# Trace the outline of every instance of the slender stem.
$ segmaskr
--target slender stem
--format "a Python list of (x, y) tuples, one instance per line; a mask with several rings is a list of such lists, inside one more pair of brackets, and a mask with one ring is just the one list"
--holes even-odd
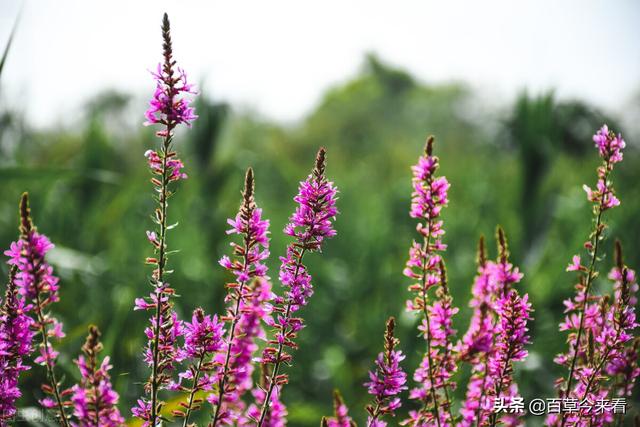
[[(485, 395), (485, 390), (489, 367), (489, 355), (487, 352), (484, 365), (484, 373), (480, 396), (479, 397), (479, 405), (476, 414), (476, 427), (480, 427), (480, 423), (482, 412), (482, 400)], [(492, 349), (495, 341), (495, 336), (492, 342)]]
[[(279, 343), (278, 346), (277, 357), (276, 355), (273, 371), (270, 377), (266, 395), (263, 403), (260, 418), (257, 427), (262, 427), (266, 416), (269, 410), (271, 396), (276, 385), (276, 379), (278, 375), (281, 364), (281, 358), (284, 347), (284, 343)], [(306, 250), (306, 244), (300, 252), (300, 253), (296, 262), (296, 268), (293, 280), (294, 283), (297, 278), (302, 264), (302, 260)], [(284, 319), (286, 324), (291, 314), (292, 300), (288, 299), (286, 311)], [(283, 329), (283, 336), (287, 335), (286, 325)]]
[[(507, 352), (507, 357), (502, 368), (499, 378), (499, 381), (495, 389), (496, 399), (499, 399), (502, 391), (503, 385), (503, 381), (507, 373), (513, 351), (513, 346), (511, 345)], [(497, 413), (494, 412), (491, 417), (492, 421), (491, 423), (491, 427), (495, 427), (497, 420)]]
[(190, 392), (187, 409), (183, 423), (183, 427), (187, 427), (188, 423), (193, 407), (193, 403), (195, 395), (198, 389), (198, 383), (201, 373), (201, 368), (206, 354), (207, 353), (203, 351), (199, 359), (194, 377), (193, 384)]
[(367, 423), (367, 427), (371, 427), (371, 426), (375, 420), (379, 417), (380, 413), (380, 401), (376, 402), (376, 406), (371, 416), (371, 418)]
[(453, 422), (453, 415), (451, 407), (451, 402), (449, 394), (447, 385), (445, 384), (443, 389), (445, 394), (445, 400), (447, 411), (449, 415), (450, 419), (450, 422)]
[(166, 237), (167, 228), (166, 223), (168, 204), (167, 205), (168, 185), (168, 178), (167, 161), (171, 140), (171, 133), (172, 127), (168, 124), (162, 146), (162, 177), (160, 197), (161, 216), (160, 221), (160, 230), (159, 253), (155, 278), (156, 296), (156, 308), (154, 328), (152, 376), (151, 381), (151, 411), (150, 426), (155, 427), (158, 415), (157, 410), (159, 382), (158, 377), (159, 353), (159, 339), (163, 313), (163, 306), (162, 299), (164, 293), (162, 289), (163, 283), (163, 276), (166, 259)]
[(434, 413), (438, 427), (440, 427), (439, 405), (438, 404), (437, 394), (434, 385), (434, 378), (431, 357), (431, 341), (430, 320), (427, 308), (428, 299), (426, 285), (427, 265), (431, 248), (431, 231), (432, 227), (431, 220), (427, 220), (428, 224), (428, 235), (424, 238), (423, 255), (424, 253), (423, 262), (421, 284), (422, 308), (426, 323), (426, 347), (427, 345), (426, 355), (428, 359), (428, 371), (430, 382), (430, 390), (434, 404)]
[[(584, 328), (585, 312), (590, 289), (594, 278), (595, 264), (596, 264), (600, 238), (602, 233), (602, 220), (604, 200), (607, 191), (605, 189), (602, 193), (598, 207), (595, 228), (591, 242), (593, 249), (590, 263), (587, 274), (586, 282), (583, 294), (582, 306), (580, 310), (580, 321), (577, 336), (573, 348), (573, 354), (567, 381), (567, 385), (564, 397), (568, 397), (571, 390), (572, 382), (577, 360), (580, 343)], [(605, 161), (605, 171), (603, 179), (606, 185), (609, 173), (609, 161)], [(561, 416), (561, 427), (564, 427), (566, 420), (564, 413)]]
[(233, 339), (235, 336), (235, 331), (238, 321), (238, 313), (242, 297), (242, 293), (246, 282), (242, 282), (239, 288), (234, 311), (234, 315), (227, 340), (228, 343), (226, 352), (225, 361), (222, 374), (218, 384), (218, 391), (219, 395), (211, 425), (215, 426), (219, 419), (221, 409), (223, 400), (230, 361), (231, 351), (233, 343)]
[(48, 339), (46, 320), (42, 311), (40, 292), (36, 292), (36, 308), (35, 308), (39, 324), (39, 328), (42, 338), (42, 343), (44, 347), (45, 363), (49, 379), (58, 408), (61, 423), (63, 427), (68, 427), (69, 425), (60, 393), (58, 383), (53, 366), (53, 361), (49, 360), (50, 352), (49, 354), (50, 345)]
[[(218, 391), (219, 395), (212, 421), (211, 426), (214, 427), (217, 423), (219, 419), (222, 406), (225, 389), (229, 368), (231, 352), (235, 335), (235, 331), (239, 318), (240, 305), (243, 298), (244, 287), (246, 286), (247, 280), (240, 283), (237, 293), (235, 308), (233, 312), (233, 318), (227, 340), (227, 346), (224, 365), (221, 377), (218, 386)], [(248, 232), (244, 236), (243, 270), (246, 271), (249, 265), (250, 238)]]

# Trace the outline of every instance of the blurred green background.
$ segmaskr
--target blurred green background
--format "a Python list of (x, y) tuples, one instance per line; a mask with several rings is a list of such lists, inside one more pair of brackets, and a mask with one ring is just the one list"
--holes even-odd
[[(590, 137), (604, 121), (627, 137), (628, 149), (613, 177), (622, 205), (608, 214), (609, 236), (620, 237), (626, 250), (626, 263), (635, 268), (640, 264), (637, 243), (640, 233), (640, 155), (632, 138), (615, 118), (582, 101), (557, 100), (553, 94), (522, 94), (502, 107), (491, 107), (464, 84), (429, 85), (371, 55), (355, 78), (329, 89), (315, 110), (297, 124), (285, 126), (250, 112), (235, 109), (205, 91), (197, 100), (198, 119), (191, 130), (178, 132), (175, 145), (186, 164), (189, 179), (182, 183), (170, 206), (171, 219), (181, 224), (169, 236), (169, 246), (180, 251), (169, 260), (175, 271), (172, 285), (181, 293), (176, 307), (184, 318), (197, 306), (221, 313), (226, 274), (216, 261), (229, 250), (225, 219), (236, 213), (245, 167), (255, 168), (257, 200), (272, 225), (270, 272), (277, 279), (278, 258), (288, 241), (281, 232), (292, 209), (298, 181), (307, 176), (319, 145), (328, 148), (328, 174), (340, 188), (338, 236), (327, 244), (323, 254), (308, 257), (316, 292), (303, 314), (307, 321), (284, 394), (292, 426), (315, 426), (331, 409), (331, 389), (340, 388), (356, 420), (362, 421), (368, 397), (362, 384), (381, 346), (385, 319), (391, 315), (399, 317), (399, 336), (407, 358), (403, 365), (411, 372), (422, 355), (424, 344), (416, 335), (416, 319), (404, 312), (408, 280), (401, 275), (416, 223), (409, 216), (411, 165), (416, 162), (428, 134), (434, 134), (442, 172), (451, 181), (450, 204), (443, 214), (449, 248), (445, 254), (455, 303), (462, 308), (454, 323), (461, 334), (467, 327), (476, 242), (481, 233), (486, 235), (495, 258), (494, 229), (500, 223), (508, 234), (513, 260), (526, 273), (520, 289), (529, 293), (535, 309), (530, 356), (516, 368), (520, 388), (525, 399), (553, 397), (552, 382), (561, 373), (552, 362), (553, 356), (565, 348), (565, 335), (556, 329), (563, 311), (562, 300), (572, 295), (574, 276), (564, 271), (572, 255), (578, 251), (589, 232), (591, 212), (581, 185), (594, 183), (598, 157)], [(0, 106), (0, 246), (7, 248), (17, 235), (17, 202), (22, 191), (30, 191), (35, 224), (57, 244), (49, 259), (61, 278), (61, 302), (53, 308), (65, 324), (67, 336), (61, 343), (61, 366), (69, 383), (78, 376), (73, 363), (90, 322), (102, 328), (106, 354), (112, 355), (114, 380), (126, 417), (147, 373), (140, 357), (147, 315), (132, 310), (134, 298), (148, 293), (144, 258), (151, 253), (144, 232), (151, 227), (152, 192), (143, 152), (157, 143), (152, 130), (141, 126), (144, 101), (113, 91), (94, 96), (71, 126), (36, 128), (8, 104)], [(44, 372), (36, 368), (24, 374), (24, 405), (34, 404)], [(612, 239), (606, 240), (602, 271), (611, 268)], [(459, 374), (460, 394), (465, 392), (467, 367)], [(601, 279), (597, 287), (609, 292), (611, 284)]]

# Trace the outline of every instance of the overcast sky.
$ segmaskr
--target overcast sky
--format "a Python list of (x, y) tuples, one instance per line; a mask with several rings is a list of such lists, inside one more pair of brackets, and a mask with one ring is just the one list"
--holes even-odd
[(103, 2), (80, 0), (0, 0), (0, 45), (2, 49), (21, 7), (22, 13), (14, 43), (1, 81), (3, 98), (24, 110), (40, 125), (72, 118), (79, 110), (79, 105), (103, 88), (116, 88), (142, 96), (152, 92), (153, 84), (148, 73), (160, 59), (161, 43), (159, 27), (163, 10), (168, 12), (172, 22), (175, 56), (195, 82), (202, 82), (204, 92), (279, 120), (294, 121), (311, 110), (325, 89), (356, 74), (366, 52), (376, 52), (382, 59), (407, 69), (424, 82), (465, 81), (504, 102), (525, 87), (534, 92), (554, 88), (562, 97), (581, 97), (617, 112), (640, 88), (640, 2), (633, 0), (534, 0), (528, 1), (494, 0), (473, 1), (411, 0), (382, 1), (368, 0), (175, 1), (113, 0)]

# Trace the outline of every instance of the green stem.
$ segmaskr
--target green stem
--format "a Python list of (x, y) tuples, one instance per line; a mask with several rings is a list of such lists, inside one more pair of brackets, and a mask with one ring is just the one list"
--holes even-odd
[[(281, 364), (281, 358), (284, 347), (284, 343), (279, 343), (273, 371), (270, 376), (266, 395), (262, 406), (260, 418), (257, 427), (262, 427), (266, 416), (269, 410), (271, 396), (276, 385), (276, 379), (278, 375)], [(293, 280), (294, 283), (297, 278), (302, 264), (302, 260), (306, 250), (306, 244), (301, 251), (296, 262), (296, 268)], [(290, 299), (287, 303), (286, 313), (284, 317), (285, 323), (290, 319), (292, 302)], [(283, 329), (283, 337), (287, 335), (286, 325)]]
[(194, 376), (193, 384), (190, 392), (187, 409), (183, 423), (183, 427), (187, 427), (188, 423), (193, 407), (193, 403), (195, 395), (198, 389), (198, 381), (200, 377), (202, 364), (204, 360), (206, 354), (207, 353), (203, 351), (202, 355), (201, 355), (197, 365), (196, 372)]
[(69, 425), (67, 417), (64, 409), (64, 405), (61, 398), (58, 382), (53, 366), (53, 362), (49, 358), (50, 345), (48, 339), (46, 320), (42, 311), (41, 301), (39, 291), (36, 294), (36, 314), (38, 319), (39, 327), (42, 339), (42, 343), (44, 347), (45, 363), (50, 384), (52, 388), (59, 414), (61, 423), (63, 427), (68, 427)]
[(431, 341), (430, 320), (427, 308), (428, 299), (426, 286), (427, 264), (430, 257), (431, 239), (431, 221), (428, 219), (428, 224), (429, 230), (427, 235), (424, 239), (423, 252), (424, 255), (423, 260), (421, 286), (422, 308), (426, 323), (426, 356), (429, 360), (428, 367), (428, 371), (431, 387), (430, 385), (430, 390), (434, 404), (434, 415), (436, 419), (438, 427), (440, 427), (439, 406), (436, 391), (434, 387), (434, 378), (430, 352), (431, 348)]
[[(602, 222), (603, 208), (606, 190), (604, 190), (597, 208), (598, 212), (597, 214), (595, 228), (591, 242), (593, 249), (591, 252), (591, 259), (587, 274), (586, 282), (583, 294), (582, 305), (580, 312), (580, 321), (577, 336), (573, 348), (573, 355), (567, 380), (567, 384), (565, 393), (565, 397), (568, 397), (571, 390), (572, 383), (578, 355), (578, 352), (584, 328), (584, 322), (585, 318), (584, 313), (586, 309), (589, 293), (595, 274), (594, 274), (599, 246), (599, 242), (603, 231)], [(606, 185), (609, 173), (609, 163), (607, 160), (604, 165), (605, 171), (603, 179)], [(561, 427), (564, 427), (566, 420), (564, 413), (561, 416)]]
[(157, 397), (159, 388), (158, 372), (159, 358), (159, 339), (163, 314), (163, 305), (162, 301), (164, 293), (162, 290), (164, 270), (166, 262), (166, 242), (167, 222), (166, 222), (168, 206), (167, 202), (168, 190), (168, 180), (167, 159), (169, 152), (171, 140), (171, 126), (167, 125), (166, 132), (162, 147), (162, 177), (160, 197), (159, 201), (161, 210), (159, 252), (155, 281), (156, 295), (157, 300), (154, 326), (153, 355), (151, 386), (151, 411), (150, 424), (152, 427), (156, 426), (158, 415), (157, 407), (158, 401)]
[(233, 339), (235, 336), (235, 331), (238, 321), (238, 313), (242, 297), (242, 293), (245, 285), (244, 281), (239, 288), (232, 322), (227, 340), (228, 343), (225, 357), (225, 361), (222, 374), (218, 384), (218, 392), (219, 394), (212, 421), (211, 426), (215, 426), (219, 419), (224, 396), (230, 361), (231, 351), (233, 343)]
[[(243, 297), (243, 293), (246, 281), (240, 283), (236, 296), (236, 301), (235, 308), (233, 312), (233, 318), (229, 333), (227, 340), (227, 346), (223, 371), (218, 386), (218, 401), (215, 407), (213, 418), (211, 423), (211, 427), (215, 427), (219, 419), (223, 401), (229, 368), (231, 352), (235, 335), (235, 331), (239, 318), (239, 310)], [(246, 271), (249, 265), (250, 238), (248, 234), (245, 234), (244, 239), (243, 269)]]

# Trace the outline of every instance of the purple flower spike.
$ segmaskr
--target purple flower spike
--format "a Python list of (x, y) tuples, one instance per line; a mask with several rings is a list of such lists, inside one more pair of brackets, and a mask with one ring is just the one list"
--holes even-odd
[(348, 414), (348, 409), (339, 391), (335, 390), (333, 395), (334, 405), (334, 416), (327, 418), (323, 418), (323, 422), (326, 427), (353, 427), (356, 425)]
[[(605, 125), (592, 137), (602, 161), (601, 165), (597, 168), (597, 180), (595, 189), (583, 185), (588, 199), (592, 204), (593, 226), (588, 239), (584, 244), (588, 256), (585, 261), (578, 255), (573, 256), (572, 263), (567, 267), (567, 271), (576, 272), (578, 276), (575, 297), (564, 301), (566, 318), (559, 326), (560, 331), (568, 331), (569, 351), (556, 356), (555, 362), (567, 367), (568, 372), (565, 378), (559, 378), (555, 384), (560, 398), (585, 398), (600, 399), (605, 397), (609, 386), (598, 377), (598, 381), (590, 379), (594, 372), (593, 365), (601, 349), (608, 351), (601, 363), (604, 366), (609, 358), (615, 358), (617, 354), (632, 352), (632, 345), (625, 349), (611, 345), (611, 339), (619, 338), (621, 344), (626, 345), (627, 328), (616, 320), (615, 310), (603, 296), (592, 295), (593, 282), (598, 275), (597, 267), (605, 231), (608, 227), (604, 221), (604, 212), (620, 205), (620, 201), (616, 196), (610, 177), (615, 165), (623, 160), (623, 151), (626, 145), (620, 134), (616, 135)], [(549, 416), (546, 422), (550, 425), (573, 425), (588, 417), (588, 414), (576, 413), (571, 415)], [(617, 288), (622, 289), (623, 270), (620, 254), (620, 265), (611, 273)], [(609, 414), (590, 421), (591, 425), (600, 425), (611, 422)], [(619, 297), (621, 293), (616, 291), (618, 310), (627, 303), (621, 305)], [(617, 245), (617, 254), (621, 253), (620, 245)], [(601, 373), (601, 369), (596, 369), (595, 373)]]
[(237, 423), (246, 408), (242, 396), (253, 387), (252, 375), (254, 370), (253, 358), (259, 347), (257, 340), (266, 338), (262, 323), (270, 317), (273, 296), (265, 262), (269, 255), (269, 221), (262, 219), (262, 210), (254, 203), (255, 184), (253, 171), (250, 167), (246, 172), (242, 203), (236, 217), (227, 221), (231, 227), (226, 234), (241, 236), (241, 243), (231, 242), (233, 252), (231, 256), (224, 255), (218, 263), (235, 276), (236, 281), (227, 284), (228, 292), (226, 300), (229, 304), (225, 319), (228, 323), (228, 335), (225, 339), (224, 351), (218, 352), (216, 361), (222, 367), (218, 382), (217, 394), (213, 396), (214, 414), (212, 424), (219, 422), (226, 424)]
[(49, 384), (42, 388), (50, 396), (40, 400), (41, 404), (47, 409), (56, 409), (56, 415), (63, 427), (68, 427), (69, 423), (65, 407), (64, 396), (56, 375), (55, 368), (58, 352), (52, 347), (52, 338), (58, 339), (64, 337), (61, 323), (48, 312), (48, 305), (59, 300), (58, 291), (58, 278), (53, 275), (53, 270), (46, 260), (47, 253), (54, 247), (47, 237), (39, 233), (32, 221), (29, 203), (28, 193), (23, 193), (20, 203), (20, 240), (11, 244), (10, 249), (4, 252), (10, 259), (6, 262), (15, 267), (16, 271), (13, 281), (19, 293), (24, 299), (23, 303), (17, 302), (24, 312), (32, 313), (33, 323), (33, 329), (37, 329), (40, 340), (38, 348), (39, 355), (35, 358), (34, 362), (46, 368)]
[(320, 251), (325, 240), (336, 235), (333, 223), (338, 212), (336, 206), (337, 187), (325, 177), (326, 157), (326, 150), (321, 147), (316, 157), (315, 167), (306, 180), (300, 183), (298, 195), (294, 198), (298, 205), (283, 232), (296, 240), (287, 247), (286, 255), (280, 258), (281, 262), (279, 277), (285, 291), (284, 296), (275, 298), (273, 310), (276, 315), (268, 320), (274, 330), (272, 339), (268, 341), (269, 345), (262, 352), (262, 363), (273, 365), (273, 373), (269, 378), (267, 390), (258, 422), (258, 427), (263, 426), (272, 405), (271, 400), (275, 390), (288, 382), (287, 374), (280, 374), (280, 364), (290, 362), (292, 357), (284, 348), (297, 349), (295, 338), (304, 325), (301, 317), (293, 317), (295, 313), (308, 304), (309, 299), (313, 293), (311, 277), (302, 259), (306, 253)]
[(22, 395), (18, 385), (19, 374), (23, 371), (28, 370), (29, 366), (25, 365), (23, 361), (32, 351), (32, 345), (33, 333), (31, 329), (34, 322), (26, 313), (30, 308), (24, 304), (24, 298), (20, 297), (15, 282), (16, 270), (14, 266), (11, 270), (4, 301), (0, 310), (0, 425), (4, 425), (16, 415), (16, 402)]
[(80, 356), (76, 362), (81, 374), (81, 382), (70, 389), (76, 422), (71, 423), (75, 427), (92, 427), (97, 425), (107, 427), (119, 427), (124, 425), (124, 419), (117, 408), (119, 397), (112, 387), (109, 372), (112, 367), (109, 363), (109, 357), (105, 357), (100, 364), (97, 358), (98, 354), (102, 349), (102, 345), (99, 340), (100, 333), (96, 326), (91, 326), (85, 343), (82, 348), (84, 356)]
[(617, 135), (609, 130), (608, 126), (605, 124), (593, 137), (593, 141), (595, 142), (595, 146), (598, 148), (599, 154), (605, 161), (612, 163), (617, 163), (623, 161), (623, 154), (622, 152), (626, 146), (625, 142), (622, 138), (620, 134)]
[(370, 381), (364, 384), (368, 388), (368, 393), (374, 396), (374, 402), (366, 407), (369, 416), (367, 426), (386, 426), (386, 423), (380, 418), (385, 415), (394, 415), (396, 410), (401, 407), (401, 402), (398, 396), (402, 391), (407, 389), (406, 383), (407, 379), (406, 373), (400, 368), (400, 363), (405, 357), (401, 351), (394, 350), (399, 341), (394, 337), (395, 319), (392, 317), (387, 321), (384, 341), (385, 350), (379, 354), (376, 360), (376, 370), (369, 372)]
[(148, 125), (159, 124), (164, 125), (165, 129), (158, 132), (159, 137), (169, 137), (173, 129), (180, 124), (190, 126), (193, 121), (197, 119), (194, 108), (190, 106), (190, 99), (181, 96), (188, 94), (193, 95), (197, 94), (192, 84), (188, 83), (186, 72), (180, 68), (176, 70), (173, 55), (169, 21), (165, 13), (163, 21), (162, 30), (164, 42), (164, 62), (157, 65), (157, 71), (151, 73), (156, 81), (156, 89), (145, 116), (147, 120), (144, 124)]
[[(591, 295), (585, 304), (579, 294), (571, 303), (567, 303), (569, 314), (559, 328), (569, 331), (569, 344), (578, 348), (578, 354), (573, 371), (574, 386), (568, 389), (568, 398), (572, 398), (597, 402), (610, 396), (628, 396), (640, 374), (638, 363), (638, 351), (640, 340), (634, 337), (634, 331), (640, 326), (637, 321), (635, 309), (638, 287), (634, 271), (623, 264), (621, 243), (615, 242), (615, 266), (608, 275), (613, 282), (614, 293), (612, 303), (608, 298)], [(614, 422), (613, 415), (609, 412), (595, 414), (584, 410), (562, 417), (549, 417), (546, 424), (587, 425), (603, 426)], [(556, 356), (556, 362), (571, 368), (572, 358), (570, 352)], [(580, 316), (573, 311), (585, 306), (582, 323)], [(579, 342), (578, 337), (581, 325), (584, 331)], [(556, 383), (562, 385), (561, 380)]]
[[(224, 323), (215, 316), (206, 315), (201, 308), (197, 308), (193, 313), (191, 322), (184, 322), (184, 347), (180, 349), (176, 358), (180, 362), (188, 361), (188, 369), (179, 374), (179, 381), (170, 383), (167, 387), (171, 390), (187, 393), (187, 402), (179, 404), (183, 409), (173, 411), (174, 416), (184, 418), (184, 425), (189, 425), (189, 419), (192, 413), (200, 406), (196, 398), (196, 394), (203, 391), (211, 392), (219, 377), (219, 364), (214, 361), (214, 357), (223, 347)], [(183, 380), (190, 381), (190, 386), (182, 385)]]
[[(419, 220), (416, 229), (420, 236), (420, 241), (413, 241), (409, 251), (409, 256), (403, 274), (415, 282), (408, 288), (415, 296), (407, 302), (407, 309), (423, 319), (418, 328), (425, 340), (426, 348), (422, 363), (415, 371), (413, 377), (417, 384), (410, 394), (410, 398), (420, 401), (421, 410), (410, 411), (410, 417), (401, 423), (414, 425), (450, 423), (453, 417), (450, 409), (449, 390), (454, 388), (455, 384), (451, 379), (457, 370), (454, 358), (454, 347), (451, 341), (455, 332), (452, 328), (452, 316), (459, 310), (452, 306), (452, 300), (447, 288), (444, 264), (441, 253), (447, 249), (441, 238), (445, 233), (440, 217), (442, 210), (448, 203), (448, 190), (450, 186), (446, 178), (435, 174), (439, 167), (439, 158), (433, 155), (434, 138), (430, 136), (427, 140), (423, 155), (418, 159), (418, 163), (412, 167), (413, 176), (412, 183), (413, 187), (410, 216)], [(430, 290), (436, 289), (434, 296)]]
[(182, 97), (187, 94), (195, 94), (193, 87), (187, 80), (185, 71), (176, 67), (176, 62), (173, 58), (172, 43), (168, 16), (164, 14), (162, 26), (163, 48), (164, 60), (153, 74), (156, 81), (156, 89), (147, 112), (145, 125), (160, 124), (163, 128), (155, 134), (162, 139), (161, 148), (146, 151), (145, 156), (153, 176), (151, 180), (158, 205), (153, 219), (158, 228), (146, 232), (147, 238), (154, 249), (154, 256), (146, 258), (146, 263), (154, 267), (151, 279), (153, 289), (148, 298), (137, 298), (135, 302), (135, 310), (147, 310), (152, 312), (149, 326), (145, 331), (147, 342), (144, 358), (150, 368), (151, 373), (145, 387), (145, 394), (132, 411), (133, 415), (142, 420), (144, 426), (156, 426), (163, 403), (158, 397), (159, 390), (174, 385), (172, 374), (173, 369), (180, 356), (177, 339), (182, 333), (182, 323), (173, 310), (171, 299), (175, 293), (165, 278), (172, 271), (167, 268), (169, 251), (167, 245), (167, 232), (176, 226), (168, 222), (168, 200), (174, 193), (172, 188), (177, 182), (188, 178), (184, 170), (184, 165), (172, 147), (174, 129), (181, 124), (189, 126), (197, 118), (188, 98)]

